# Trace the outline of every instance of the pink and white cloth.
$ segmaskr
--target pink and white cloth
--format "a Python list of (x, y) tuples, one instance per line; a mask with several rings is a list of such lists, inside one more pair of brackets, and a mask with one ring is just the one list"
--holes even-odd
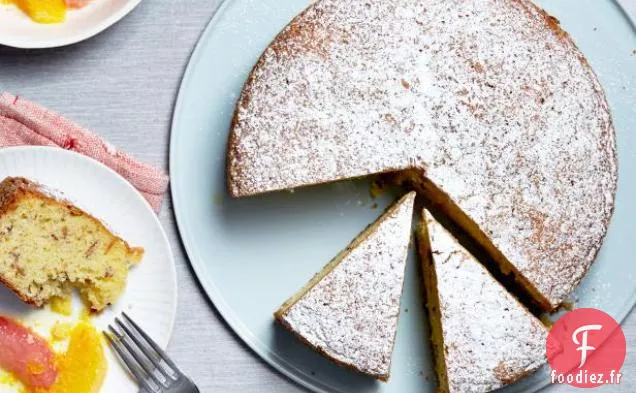
[(158, 213), (169, 183), (169, 179), (165, 172), (153, 166), (137, 161), (125, 153), (119, 151), (107, 142), (88, 130), (43, 107), (8, 93), (0, 93), (0, 148), (4, 147), (30, 145), (55, 146), (76, 152), (93, 158), (114, 170), (129, 181), (144, 197)]

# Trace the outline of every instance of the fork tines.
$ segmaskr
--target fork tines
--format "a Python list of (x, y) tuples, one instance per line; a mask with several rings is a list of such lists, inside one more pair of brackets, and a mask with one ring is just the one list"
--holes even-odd
[(108, 340), (139, 385), (151, 393), (158, 393), (173, 386), (183, 375), (162, 349), (125, 313), (121, 313), (123, 321), (119, 318), (115, 318), (115, 326), (109, 325), (110, 332), (103, 332)]

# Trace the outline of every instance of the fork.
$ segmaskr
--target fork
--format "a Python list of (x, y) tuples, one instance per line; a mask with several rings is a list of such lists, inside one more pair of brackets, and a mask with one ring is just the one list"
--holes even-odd
[(109, 325), (109, 332), (104, 332), (108, 341), (137, 383), (148, 393), (199, 393), (198, 387), (185, 375), (180, 370), (168, 356), (124, 311), (122, 317), (123, 321), (116, 317), (114, 325)]

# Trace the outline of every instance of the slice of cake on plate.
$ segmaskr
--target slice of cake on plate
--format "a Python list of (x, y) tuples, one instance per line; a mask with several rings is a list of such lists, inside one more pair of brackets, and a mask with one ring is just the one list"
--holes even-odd
[(275, 318), (300, 339), (316, 351), (338, 364), (385, 381), (389, 379), (391, 360), (398, 321), (407, 254), (411, 235), (411, 226), (415, 193), (411, 192), (404, 196), (356, 238), (301, 290), (284, 304), (275, 314)]
[(514, 382), (535, 371), (546, 362), (545, 353), (547, 330), (544, 325), (498, 283), (482, 265), (472, 256), (437, 222), (423, 211), (422, 218), (418, 226), (418, 247), (422, 264), (426, 290), (427, 306), (432, 336), (432, 344), (438, 378), (438, 393), (476, 393), (489, 392)]
[(0, 281), (19, 296), (24, 302), (40, 307), (55, 297), (68, 297), (73, 287), (78, 288), (83, 299), (93, 311), (100, 311), (117, 300), (125, 288), (129, 268), (142, 260), (144, 249), (130, 247), (125, 241), (108, 230), (100, 221), (66, 201), (57, 199), (39, 185), (24, 178), (6, 178), (0, 185)]

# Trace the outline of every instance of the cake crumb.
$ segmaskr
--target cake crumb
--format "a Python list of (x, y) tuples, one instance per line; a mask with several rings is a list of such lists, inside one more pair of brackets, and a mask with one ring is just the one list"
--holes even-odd
[(51, 311), (60, 315), (69, 316), (73, 315), (73, 307), (72, 300), (70, 296), (56, 296), (50, 299), (50, 307)]

